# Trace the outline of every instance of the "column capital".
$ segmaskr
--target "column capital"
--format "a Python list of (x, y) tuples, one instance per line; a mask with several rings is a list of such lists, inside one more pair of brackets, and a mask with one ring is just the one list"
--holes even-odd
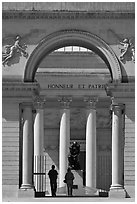
[(86, 102), (88, 108), (92, 109), (96, 109), (96, 104), (98, 101), (98, 97), (96, 96), (85, 96), (84, 98), (84, 102)]
[(125, 105), (120, 103), (116, 104), (114, 104), (112, 103), (110, 107), (111, 110), (114, 111), (115, 114), (122, 115), (124, 113), (125, 109)]
[(58, 100), (60, 103), (63, 109), (64, 108), (66, 108), (64, 109), (69, 108), (69, 106), (72, 100), (72, 97), (70, 96), (60, 96), (59, 95)]
[(39, 96), (35, 96), (33, 101), (33, 105), (35, 109), (43, 109), (46, 101), (46, 99)]

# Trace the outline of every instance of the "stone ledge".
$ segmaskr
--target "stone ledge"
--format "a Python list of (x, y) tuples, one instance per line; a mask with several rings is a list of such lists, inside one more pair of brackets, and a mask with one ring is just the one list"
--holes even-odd
[(91, 11), (93, 12), (77, 11), (39, 11), (23, 11), (11, 10), (9, 11), (3, 11), (2, 14), (2, 18), (3, 20), (16, 19), (64, 19), (62, 20), (67, 19), (134, 19), (135, 17), (135, 13), (133, 12), (122, 12), (106, 11), (97, 12)]

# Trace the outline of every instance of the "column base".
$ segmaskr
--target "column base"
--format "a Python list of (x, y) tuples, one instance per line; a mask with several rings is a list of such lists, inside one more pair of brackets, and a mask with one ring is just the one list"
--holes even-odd
[(23, 198), (27, 197), (32, 198), (36, 197), (35, 196), (34, 186), (32, 185), (24, 184), (26, 185), (22, 185), (18, 192), (18, 197)]
[(126, 198), (126, 191), (123, 187), (119, 186), (115, 187), (117, 186), (112, 186), (110, 189), (109, 193), (109, 197), (112, 198)]

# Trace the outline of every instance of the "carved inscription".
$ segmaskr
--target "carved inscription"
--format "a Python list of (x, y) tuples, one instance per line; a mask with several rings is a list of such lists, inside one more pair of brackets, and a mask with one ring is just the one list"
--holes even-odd
[(107, 84), (48, 84), (48, 89), (105, 89), (106, 85)]

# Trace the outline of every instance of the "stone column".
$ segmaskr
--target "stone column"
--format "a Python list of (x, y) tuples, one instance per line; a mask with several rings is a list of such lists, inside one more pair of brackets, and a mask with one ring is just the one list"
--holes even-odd
[[(42, 173), (43, 171), (44, 166), (43, 165), (43, 157), (44, 140), (44, 101), (39, 98), (37, 98), (37, 99), (34, 103), (34, 107), (36, 111), (34, 121), (34, 172), (37, 173)], [(42, 180), (40, 176), (38, 175), (34, 175), (34, 181), (36, 190), (40, 191), (42, 188)]]
[(67, 171), (68, 163), (68, 158), (70, 142), (70, 114), (69, 105), (71, 101), (71, 98), (63, 97), (59, 99), (60, 102), (62, 107), (61, 112), (60, 130), (60, 134), (59, 149), (59, 187), (64, 187), (65, 185), (65, 183), (63, 182), (65, 175)]
[(32, 166), (33, 162), (32, 163), (33, 155), (33, 143), (32, 126), (32, 108), (31, 104), (26, 104), (28, 105), (24, 106), (23, 113), (23, 142), (22, 159), (22, 184), (21, 189), (28, 189), (33, 188), (32, 174), (33, 172)]
[(124, 105), (122, 104), (112, 104), (112, 142), (112, 184), (110, 190), (110, 197), (125, 197), (125, 191), (123, 185), (123, 164), (124, 160), (123, 147), (123, 121)]
[(89, 98), (91, 97), (85, 99), (88, 105), (87, 114), (86, 135), (86, 185), (87, 187), (96, 188), (96, 110), (95, 106), (96, 104), (97, 98)]
[(44, 140), (44, 103), (43, 101), (39, 101), (34, 103), (34, 107), (36, 110), (36, 112), (34, 122), (34, 156), (44, 155), (43, 154), (43, 150), (44, 146), (43, 148)]

